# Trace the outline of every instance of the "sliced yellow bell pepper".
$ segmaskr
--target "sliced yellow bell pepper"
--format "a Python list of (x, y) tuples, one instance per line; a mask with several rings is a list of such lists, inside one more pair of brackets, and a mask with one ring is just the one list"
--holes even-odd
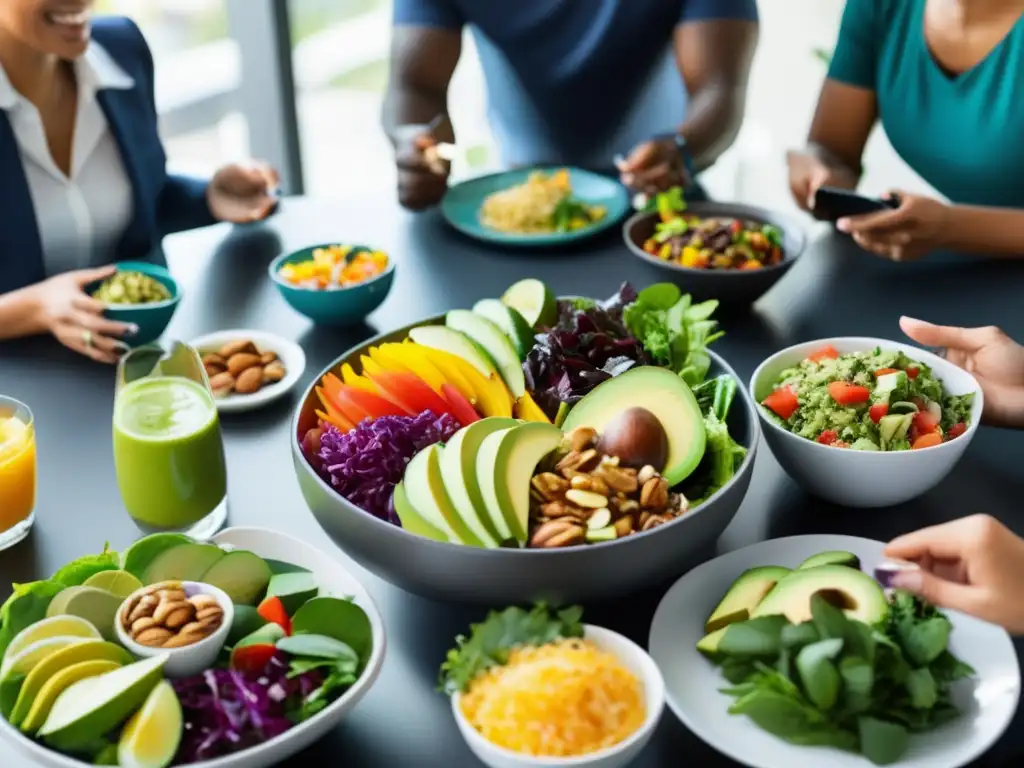
[[(360, 360), (364, 377), (368, 374), (375, 375), (386, 371), (383, 367), (370, 357), (363, 355)], [(371, 348), (370, 353), (372, 355), (376, 348)], [(378, 394), (378, 390), (375, 387), (374, 392)]]
[(691, 246), (687, 246), (683, 248), (680, 261), (682, 266), (692, 268), (698, 266), (700, 259), (700, 252), (695, 248)]
[[(468, 382), (474, 392), (478, 409), (486, 416), (511, 417), (512, 396), (504, 383), (495, 373), (485, 377), (473, 366), (456, 355), (428, 347), (422, 348), (430, 361), (444, 373), (454, 369)], [(454, 377), (449, 380), (455, 384)]]
[(346, 385), (362, 389), (373, 394), (378, 394), (376, 387), (367, 379), (357, 374), (349, 363), (345, 363), (341, 367), (342, 380)]
[(551, 421), (540, 407), (536, 403), (528, 392), (522, 395), (515, 403), (513, 410), (515, 418), (531, 422), (551, 423)]
[(446, 383), (451, 383), (445, 375), (425, 357), (420, 352), (420, 348), (416, 345), (407, 345), (396, 343), (382, 345), (379, 350), (382, 355), (401, 364), (409, 371), (422, 380), (436, 392), (440, 394), (442, 386)]

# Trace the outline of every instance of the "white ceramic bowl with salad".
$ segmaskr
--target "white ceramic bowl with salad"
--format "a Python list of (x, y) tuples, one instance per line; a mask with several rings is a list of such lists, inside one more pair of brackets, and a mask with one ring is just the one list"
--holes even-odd
[(931, 352), (907, 344), (875, 338), (843, 337), (806, 342), (784, 349), (765, 360), (753, 373), (748, 389), (757, 406), (767, 443), (783, 468), (809, 492), (831, 502), (847, 506), (875, 508), (908, 502), (934, 488), (956, 465), (979, 428), (984, 400), (980, 385), (970, 373)]
[[(286, 701), (303, 704), (303, 712), (308, 703), (304, 697), (309, 688), (320, 683), (312, 679), (310, 686), (299, 685), (296, 690), (291, 691), (287, 700), (277, 696), (274, 687), (279, 686), (283, 698), (285, 684), (266, 679), (267, 672), (246, 674), (247, 685), (263, 686), (264, 691), (230, 692), (228, 681), (222, 677), (215, 678), (220, 691), (217, 696), (202, 688), (203, 680), (208, 684), (211, 678), (201, 676), (188, 683), (188, 689), (181, 689), (182, 680), (164, 680), (145, 698), (145, 702), (122, 729), (123, 718), (119, 718), (118, 723), (114, 729), (106, 728), (107, 722), (101, 729), (103, 734), (121, 732), (107, 749), (113, 748), (115, 764), (119, 758), (121, 765), (148, 765), (159, 759), (158, 765), (168, 765), (167, 757), (153, 758), (152, 742), (171, 746), (176, 752), (176, 762), (172, 760), (169, 765), (187, 765), (199, 768), (267, 768), (280, 763), (305, 749), (334, 729), (357, 705), (375, 683), (383, 663), (386, 647), (385, 631), (383, 621), (369, 593), (356, 578), (330, 555), (304, 542), (277, 531), (261, 528), (238, 527), (226, 529), (217, 534), (208, 545), (186, 540), (173, 546), (191, 548), (184, 559), (175, 557), (180, 562), (197, 563), (204, 553), (210, 558), (212, 545), (222, 550), (221, 557), (216, 562), (223, 563), (233, 555), (238, 555), (234, 566), (219, 568), (218, 577), (204, 576), (204, 581), (218, 581), (224, 584), (232, 584), (224, 590), (229, 591), (245, 584), (238, 576), (252, 569), (238, 568), (239, 561), (246, 560), (252, 565), (254, 559), (238, 552), (245, 551), (263, 561), (273, 575), (287, 574), (287, 578), (298, 576), (312, 580), (299, 586), (303, 589), (292, 588), (289, 597), (276, 598), (287, 604), (299, 608), (289, 608), (287, 615), (295, 620), (296, 630), (293, 636), (283, 629), (272, 636), (269, 652), (280, 653), (285, 645), (279, 640), (309, 642), (308, 636), (316, 636), (321, 644), (332, 644), (331, 637), (322, 636), (298, 630), (300, 612), (313, 603), (319, 603), (318, 608), (329, 602), (332, 607), (342, 603), (349, 607), (345, 610), (346, 618), (358, 612), (360, 616), (359, 666), (354, 674), (354, 681), (340, 688), (340, 694), (326, 694), (326, 705), (319, 705), (308, 713), (308, 717), (281, 730), (274, 724), (274, 732), (265, 732), (261, 735), (254, 731), (238, 734), (240, 743), (248, 745), (236, 751), (221, 750), (216, 756), (196, 758), (188, 751), (207, 739), (214, 745), (215, 736), (206, 736), (206, 730), (198, 731), (202, 738), (189, 740), (184, 735), (186, 731), (184, 725), (190, 722), (189, 708), (198, 718), (210, 702), (217, 706), (221, 700), (228, 701), (228, 696), (243, 695), (250, 706), (261, 706), (261, 701), (272, 707), (274, 702), (281, 702), (288, 720), (296, 711), (283, 704)], [(12, 744), (23, 756), (26, 763), (54, 768), (85, 768), (93, 763), (82, 758), (86, 754), (73, 750), (66, 752), (58, 751), (43, 733), (47, 731), (49, 719), (33, 739), (9, 722), (7, 716), (0, 716), (0, 737)], [(96, 562), (111, 557), (114, 564), (106, 566), (114, 573), (125, 574), (139, 571), (129, 563), (130, 548), (123, 553), (105, 552), (101, 555), (89, 556), (60, 570), (61, 584), (80, 581), (87, 571), (97, 571)], [(250, 709), (238, 707), (234, 716), (236, 723), (231, 729), (272, 728), (271, 722), (280, 724), (281, 712), (263, 711), (262, 726), (254, 725), (242, 711)], [(175, 748), (176, 740), (168, 735), (167, 720), (150, 719), (146, 725), (146, 714), (159, 709), (165, 716), (177, 710), (185, 715), (178, 714), (182, 744)], [(244, 612), (250, 613), (249, 620), (259, 611), (262, 622), (257, 630), (239, 640), (232, 641), (234, 648), (245, 647), (250, 637), (278, 626), (262, 616), (262, 608), (258, 610), (247, 603)], [(301, 661), (309, 667), (323, 661), (316, 653), (300, 653), (294, 649), (287, 652), (289, 662)], [(144, 551), (139, 557), (152, 557), (148, 562), (153, 566), (161, 556), (174, 550), (167, 547), (139, 547)], [(104, 687), (99, 682), (102, 676), (82, 679), (71, 686), (86, 682), (90, 686), (84, 699), (95, 698), (94, 692)], [(331, 616), (324, 617), (324, 611), (312, 611), (321, 614), (319, 624), (337, 627), (349, 622), (333, 621)], [(108, 646), (114, 644), (99, 640), (99, 634), (70, 639)], [(162, 707), (151, 707), (151, 702), (162, 686), (166, 695)], [(137, 749), (122, 757), (125, 742), (134, 740)], [(64, 695), (71, 691), (66, 688), (58, 697), (50, 713), (52, 719)], [(274, 591), (268, 583), (260, 594), (265, 594), (261, 602), (266, 602)], [(234, 738), (229, 732), (216, 737), (232, 743)], [(127, 665), (107, 673), (112, 675), (126, 673)], [(81, 619), (61, 615), (54, 618), (61, 620), (70, 618), (74, 623), (82, 623)], [(222, 729), (223, 720), (200, 720), (201, 723), (219, 722), (218, 730)], [(236, 618), (240, 617), (241, 606), (236, 602), (234, 612)], [(158, 659), (147, 659), (136, 663), (140, 665), (152, 663)], [(94, 662), (118, 667), (115, 661), (104, 662)], [(177, 534), (157, 534), (147, 539), (163, 536), (177, 536)], [(13, 647), (20, 641), (5, 637)], [(77, 738), (82, 738), (83, 729), (78, 727)], [(129, 655), (122, 663), (126, 665), (132, 660)], [(144, 572), (142, 581), (150, 581)], [(298, 671), (295, 666), (282, 668)], [(109, 588), (112, 582), (102, 582)], [(135, 736), (125, 736), (131, 730)], [(302, 634), (309, 634), (303, 641)], [(234, 656), (230, 665), (235, 666)], [(339, 619), (335, 612), (333, 619)], [(164, 579), (154, 579), (154, 583)], [(263, 677), (255, 679), (261, 673)]]

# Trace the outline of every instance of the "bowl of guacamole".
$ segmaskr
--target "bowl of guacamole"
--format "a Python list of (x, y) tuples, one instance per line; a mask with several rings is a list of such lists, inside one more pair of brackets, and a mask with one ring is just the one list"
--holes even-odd
[(983, 404), (980, 386), (970, 373), (925, 350), (888, 340), (850, 337), (803, 343), (778, 352), (757, 367), (750, 384), (771, 450), (787, 472), (814, 494), (847, 506), (878, 507), (904, 502), (930, 490), (950, 471), (965, 450), (978, 426)]

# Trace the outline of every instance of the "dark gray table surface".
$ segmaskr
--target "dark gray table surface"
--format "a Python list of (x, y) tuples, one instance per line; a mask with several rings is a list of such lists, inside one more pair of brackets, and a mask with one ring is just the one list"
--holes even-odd
[[(436, 212), (413, 216), (386, 199), (332, 201), (287, 199), (271, 223), (233, 229), (221, 226), (171, 237), (166, 242), (167, 260), (186, 291), (168, 335), (186, 340), (210, 331), (237, 328), (264, 329), (299, 341), (309, 357), (302, 388), (342, 351), (375, 333), (498, 294), (517, 278), (539, 276), (559, 294), (610, 295), (624, 279), (643, 287), (657, 277), (623, 247), (617, 231), (568, 251), (515, 252), (484, 247), (449, 230)], [(433, 691), (437, 669), (452, 641), (481, 611), (427, 601), (393, 588), (355, 565), (326, 537), (305, 507), (290, 465), (288, 425), (298, 394), (258, 412), (223, 417), (230, 482), (231, 523), (283, 529), (333, 553), (364, 581), (382, 611), (390, 639), (382, 676), (358, 708), (339, 729), (285, 766), (344, 764), (353, 768), (465, 768), (478, 764), (459, 737), (446, 699)], [(860, 252), (841, 237), (827, 235), (813, 244), (786, 278), (749, 311), (721, 318), (728, 334), (714, 346), (746, 380), (763, 357), (782, 346), (823, 336), (858, 335), (899, 338), (899, 314), (962, 325), (996, 324), (1024, 339), (1024, 265), (979, 262), (890, 264)], [(138, 535), (123, 508), (115, 482), (110, 425), (115, 372), (79, 358), (47, 338), (0, 345), (0, 392), (25, 401), (34, 409), (38, 431), (39, 493), (35, 531), (24, 543), (0, 554), (0, 600), (9, 595), (9, 584), (45, 577), (66, 561), (104, 546), (124, 547)], [(1024, 435), (983, 428), (956, 470), (927, 496), (896, 508), (871, 511), (841, 508), (807, 497), (780, 469), (765, 445), (761, 446), (747, 499), (718, 544), (720, 553), (769, 538), (808, 533), (844, 533), (886, 540), (902, 532), (980, 511), (990, 512), (1024, 535), (1024, 478), (1019, 467)], [(386, 249), (398, 263), (394, 289), (366, 326), (343, 331), (315, 328), (285, 305), (266, 276), (267, 263), (282, 250), (328, 241), (362, 242)], [(734, 766), (693, 736), (667, 708), (656, 735), (634, 766)], [(646, 646), (650, 618), (667, 585), (628, 600), (588, 607), (587, 620), (621, 631)], [(1005, 737), (977, 765), (1024, 765), (1024, 715), (1019, 714)], [(26, 759), (0, 743), (0, 766), (27, 766)]]

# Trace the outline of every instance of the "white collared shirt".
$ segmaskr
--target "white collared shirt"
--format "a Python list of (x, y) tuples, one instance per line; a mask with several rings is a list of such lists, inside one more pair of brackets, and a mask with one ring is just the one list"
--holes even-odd
[(98, 43), (91, 42), (85, 54), (74, 62), (78, 94), (70, 178), (58, 168), (49, 150), (41, 117), (36, 107), (13, 88), (4, 70), (0, 65), (0, 108), (7, 112), (20, 153), (34, 207), (43, 250), (45, 272), (48, 276), (72, 270), (102, 265), (112, 261), (117, 246), (131, 220), (133, 212), (133, 193), (118, 146), (96, 97), (97, 91), (104, 88), (126, 89), (134, 87), (134, 82)]

